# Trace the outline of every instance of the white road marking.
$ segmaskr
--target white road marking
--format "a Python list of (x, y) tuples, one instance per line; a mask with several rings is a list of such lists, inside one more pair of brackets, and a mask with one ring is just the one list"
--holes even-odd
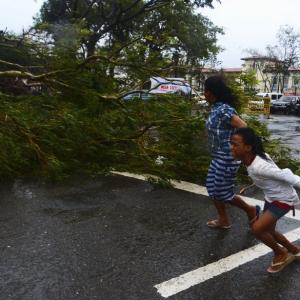
[[(255, 246), (239, 252), (215, 262), (199, 268), (181, 275), (161, 283), (154, 286), (157, 290), (159, 294), (165, 298), (167, 298), (178, 293), (212, 278), (234, 269), (242, 265), (269, 253), (271, 249), (263, 244), (259, 244)], [(172, 180), (171, 182), (176, 189), (184, 190), (193, 193), (208, 196), (206, 188), (195, 184), (183, 181), (177, 182), (179, 181)], [(284, 234), (292, 242), (298, 240), (300, 237), (300, 227)], [(142, 180), (147, 180), (151, 175), (140, 175), (124, 172), (112, 172), (117, 174)], [(243, 199), (248, 203), (252, 205), (262, 205), (264, 201), (242, 196)], [(300, 210), (296, 209), (296, 216), (292, 216), (291, 214), (284, 216), (292, 219), (300, 221)]]
[[(171, 180), (171, 182), (174, 187), (174, 188), (182, 190), (201, 195), (208, 196), (208, 194), (206, 189), (207, 188), (202, 186), (195, 184), (183, 181), (179, 181)], [(148, 175), (144, 175), (134, 174), (126, 172), (111, 172), (118, 175), (120, 175), (125, 176), (142, 180), (148, 180), (146, 179), (150, 177), (154, 177), (156, 176)], [(244, 196), (240, 196), (249, 204), (254, 205), (258, 205), (262, 206), (264, 202), (263, 200), (259, 200), (257, 199)], [(300, 210), (296, 208), (296, 216), (292, 216), (291, 212), (287, 215), (285, 217), (300, 221)]]
[[(159, 294), (165, 298), (169, 297), (212, 278), (222, 274), (240, 266), (264, 255), (271, 252), (270, 248), (262, 244), (257, 245), (242, 251), (215, 262), (186, 273), (154, 286), (157, 290)], [(292, 242), (298, 240), (300, 235), (300, 228), (291, 231), (284, 235)]]

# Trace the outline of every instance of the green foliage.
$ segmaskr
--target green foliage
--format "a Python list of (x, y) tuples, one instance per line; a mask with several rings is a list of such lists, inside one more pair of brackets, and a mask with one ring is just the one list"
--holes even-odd
[[(163, 97), (144, 102), (137, 99), (125, 104), (120, 98), (120, 92), (137, 87), (154, 75), (172, 76), (176, 67), (186, 68), (186, 64), (208, 59), (220, 50), (216, 45), (216, 34), (222, 31), (194, 10), (198, 7), (212, 6), (212, 1), (161, 0), (145, 1), (94, 1), (78, 0), (67, 1), (47, 0), (43, 5), (34, 30), (21, 37), (5, 34), (0, 36), (2, 44), (0, 51), (5, 54), (6, 61), (1, 61), (0, 77), (6, 81), (1, 87), (0, 109), (1, 123), (1, 162), (3, 166), (0, 177), (41, 176), (48, 178), (60, 179), (75, 172), (95, 174), (114, 169), (158, 175), (165, 179), (172, 178), (191, 179), (200, 177), (207, 160), (203, 150), (206, 146), (203, 130), (204, 119), (201, 115), (191, 117), (192, 101), (175, 96)], [(174, 53), (178, 54), (179, 60), (174, 60)], [(16, 82), (21, 88), (17, 93)], [(6, 49), (14, 49), (6, 55)], [(118, 71), (122, 76), (115, 76)]]
[(245, 112), (248, 103), (253, 96), (253, 86), (255, 86), (256, 82), (255, 72), (244, 72), (239, 75), (227, 75), (226, 77), (228, 84), (231, 88), (233, 93), (236, 97), (236, 100), (234, 104), (238, 112), (241, 113)]
[[(162, 178), (195, 179), (203, 167), (202, 160), (204, 156), (201, 150), (206, 144), (201, 138), (204, 120), (199, 117), (191, 117), (190, 113), (192, 104), (190, 100), (173, 97), (164, 97), (146, 102), (136, 99), (129, 103), (124, 103), (122, 107), (118, 103), (92, 101), (83, 107), (60, 98), (40, 96), (41, 97), (18, 97), (14, 102), (2, 96), (0, 109), (1, 123), (0, 140), (1, 146), (1, 170), (0, 177), (41, 176), (56, 179), (60, 179), (77, 172), (82, 173), (95, 174), (113, 169), (158, 175)], [(159, 157), (163, 157), (162, 163), (158, 162)]]
[(256, 78), (256, 72), (253, 70), (248, 70), (247, 72), (243, 72), (240, 74), (238, 79), (244, 88), (244, 93), (248, 96), (253, 97), (256, 93), (255, 87), (256, 87), (259, 81)]
[[(203, 170), (207, 168), (207, 142), (204, 136), (204, 119), (200, 116), (191, 117), (192, 103), (188, 100), (169, 96), (157, 101), (153, 100), (152, 102), (146, 103), (148, 109), (141, 115), (143, 120), (148, 120), (154, 124), (153, 130), (147, 135), (142, 138), (140, 145), (140, 149), (143, 154), (138, 163), (137, 168), (139, 172), (147, 166), (146, 173), (158, 175), (168, 178), (172, 178), (190, 180), (196, 180), (196, 178), (203, 177)], [(133, 110), (137, 109), (135, 102)]]
[[(194, 8), (212, 5), (212, 1), (157, 0), (151, 1), (96, 1), (94, 6), (89, 0), (67, 1), (48, 0), (44, 3), (39, 22), (30, 36), (20, 37), (11, 35), (1, 36), (0, 55), (5, 54), (6, 61), (0, 61), (0, 124), (0, 178), (37, 177), (59, 180), (75, 173), (95, 175), (113, 170), (151, 174), (159, 177), (156, 183), (168, 185), (171, 179), (204, 182), (209, 162), (209, 156), (204, 125), (206, 116), (201, 112), (197, 113), (192, 100), (174, 95), (163, 96), (144, 101), (136, 99), (125, 103), (120, 95), (122, 91), (141, 86), (142, 82), (155, 75), (171, 76), (187, 73), (188, 64), (195, 66), (214, 56), (219, 50), (216, 44), (216, 34), (221, 31), (200, 14), (195, 13)], [(242, 90), (240, 82), (251, 84), (251, 74), (244, 74), (244, 78), (230, 78), (233, 90), (239, 97), (238, 110), (242, 111), (248, 99)], [(262, 135), (268, 138), (268, 131), (256, 123)], [(280, 159), (288, 159), (287, 153), (280, 152)]]
[(170, 181), (170, 180), (162, 178), (153, 177), (153, 175), (151, 178), (151, 176), (147, 178), (147, 181), (153, 185), (164, 188), (171, 188), (172, 186), (171, 182)]
[[(66, 1), (48, 0), (43, 4), (39, 17), (36, 21), (36, 28), (48, 34), (53, 40), (55, 47), (73, 45), (75, 40), (79, 41), (78, 50), (83, 57), (88, 57), (97, 54), (108, 56), (111, 60), (117, 58), (120, 64), (109, 63), (109, 71), (112, 77), (116, 71), (126, 71), (128, 76), (119, 81), (127, 85), (145, 81), (149, 78), (149, 72), (140, 67), (145, 66), (149, 71), (149, 65), (153, 70), (151, 75), (174, 76), (179, 76), (183, 67), (185, 74), (190, 67), (186, 66), (192, 63), (194, 66), (216, 55), (221, 49), (216, 45), (216, 35), (223, 32), (205, 17), (195, 11), (196, 7), (212, 6), (212, 0), (198, 1), (176, 0), (171, 1), (167, 0), (138, 1), (126, 0), (113, 1), (109, 0), (91, 2), (86, 0)], [(126, 68), (128, 64), (132, 64), (130, 68)]]

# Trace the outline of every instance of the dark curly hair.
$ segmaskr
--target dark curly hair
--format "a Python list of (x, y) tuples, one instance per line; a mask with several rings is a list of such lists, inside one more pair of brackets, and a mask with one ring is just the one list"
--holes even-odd
[(204, 86), (205, 90), (210, 91), (217, 99), (217, 101), (222, 101), (220, 102), (226, 103), (234, 107), (236, 106), (237, 98), (237, 96), (233, 93), (232, 89), (228, 86), (226, 81), (224, 77), (221, 75), (213, 75), (215, 76), (208, 77), (205, 81)]
[(269, 159), (265, 153), (261, 138), (257, 135), (253, 129), (249, 127), (244, 127), (246, 128), (238, 128), (234, 133), (234, 135), (238, 135), (242, 137), (243, 141), (246, 145), (250, 145), (252, 147), (252, 151), (251, 152), (255, 155), (257, 155), (266, 160), (268, 160)]

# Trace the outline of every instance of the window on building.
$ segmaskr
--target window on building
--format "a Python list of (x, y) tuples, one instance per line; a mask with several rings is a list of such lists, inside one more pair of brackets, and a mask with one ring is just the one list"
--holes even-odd
[(278, 91), (277, 90), (278, 81), (277, 76), (272, 76), (271, 82), (272, 82), (271, 88), (272, 92)]
[(287, 75), (284, 79), (284, 89), (287, 89), (288, 88), (288, 84), (289, 78)]
[(300, 80), (299, 76), (294, 76), (293, 79), (293, 86), (299, 86)]

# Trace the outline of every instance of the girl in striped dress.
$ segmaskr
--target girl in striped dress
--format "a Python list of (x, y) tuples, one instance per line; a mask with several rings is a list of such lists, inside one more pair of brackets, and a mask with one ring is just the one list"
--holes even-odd
[(204, 87), (205, 89), (204, 94), (207, 101), (211, 106), (211, 109), (206, 124), (208, 136), (209, 147), (212, 155), (212, 159), (210, 164), (206, 181), (206, 185), (208, 193), (213, 202), (218, 214), (217, 218), (207, 222), (207, 227), (216, 228), (227, 229), (231, 227), (226, 207), (227, 203), (240, 208), (246, 212), (250, 223), (254, 221), (258, 215), (260, 210), (259, 206), (252, 206), (243, 201), (240, 197), (235, 194), (234, 189), (236, 174), (240, 165), (239, 161), (234, 160), (231, 153), (230, 142), (230, 138), (236, 128), (247, 127), (246, 123), (239, 117), (234, 107), (233, 107), (236, 97), (228, 86), (227, 86), (223, 77), (218, 75), (214, 75), (206, 79)]

